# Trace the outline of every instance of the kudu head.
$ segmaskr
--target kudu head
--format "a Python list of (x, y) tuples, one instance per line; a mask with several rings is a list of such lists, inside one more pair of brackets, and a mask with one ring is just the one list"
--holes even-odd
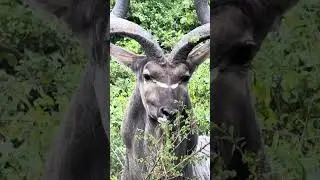
[[(140, 44), (144, 47), (145, 55), (138, 55), (111, 44), (110, 50), (111, 56), (115, 57), (118, 61), (131, 68), (132, 71), (136, 74), (138, 86), (142, 101), (149, 118), (160, 122), (173, 119), (182, 106), (178, 104), (182, 103), (187, 106), (190, 106), (190, 103), (187, 86), (188, 82), (196, 67), (202, 63), (208, 55), (209, 51), (209, 45), (208, 43), (200, 45), (196, 50), (192, 51), (193, 47), (194, 47), (201, 42), (209, 38), (209, 24), (198, 28), (185, 36), (181, 42), (176, 46), (170, 54), (164, 54), (159, 45), (155, 42), (150, 40), (145, 36), (140, 36), (141, 40)], [(199, 35), (199, 40), (192, 43), (187, 40), (194, 35)], [(137, 40), (140, 38), (133, 38)], [(147, 43), (149, 40), (150, 44)]]
[(184, 36), (177, 44), (170, 53), (165, 54), (157, 42), (153, 39), (152, 35), (140, 26), (134, 23), (118, 17), (111, 15), (110, 28), (110, 34), (123, 36), (132, 38), (140, 44), (144, 51), (144, 55), (137, 55), (113, 44), (110, 45), (110, 55), (115, 58), (118, 62), (127, 66), (135, 73), (137, 80), (137, 84), (143, 105), (149, 119), (159, 123), (173, 120), (182, 107), (181, 104), (190, 108), (190, 102), (187, 85), (190, 78), (197, 67), (199, 65), (209, 56), (210, 49), (209, 44), (210, 32), (210, 24), (208, 23), (196, 28)]

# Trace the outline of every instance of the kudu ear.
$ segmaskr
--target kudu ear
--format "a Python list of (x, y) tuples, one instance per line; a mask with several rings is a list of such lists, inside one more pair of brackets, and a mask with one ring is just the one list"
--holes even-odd
[(208, 40), (201, 44), (200, 44), (193, 49), (189, 54), (187, 60), (187, 61), (193, 68), (194, 69), (202, 63), (209, 57), (210, 57), (210, 40)]
[(140, 61), (146, 58), (146, 56), (144, 55), (138, 55), (128, 51), (122, 48), (111, 43), (110, 44), (110, 56), (114, 57), (116, 60), (118, 62), (132, 69), (135, 67), (133, 66), (135, 62)]

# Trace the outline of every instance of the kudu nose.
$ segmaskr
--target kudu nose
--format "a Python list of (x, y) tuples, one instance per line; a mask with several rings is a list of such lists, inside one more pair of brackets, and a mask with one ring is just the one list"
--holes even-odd
[(178, 112), (177, 110), (173, 110), (166, 107), (161, 107), (160, 110), (160, 115), (167, 118), (168, 119), (172, 120), (175, 119), (178, 113)]

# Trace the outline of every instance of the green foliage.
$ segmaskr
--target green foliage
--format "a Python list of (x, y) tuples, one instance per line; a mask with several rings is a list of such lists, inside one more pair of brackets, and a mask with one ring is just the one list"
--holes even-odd
[[(174, 151), (182, 141), (187, 139), (189, 135), (196, 132), (197, 130), (194, 131), (190, 128), (191, 124), (190, 124), (192, 117), (191, 112), (189, 112), (191, 118), (183, 119), (187, 123), (181, 127), (181, 119), (185, 117), (179, 115), (177, 119), (174, 124), (170, 124), (164, 123), (159, 126), (163, 132), (163, 133), (159, 139), (154, 137), (148, 133), (146, 138), (145, 133), (142, 129), (136, 137), (136, 140), (146, 141), (147, 147), (148, 152), (150, 152), (150, 156), (145, 157), (138, 160), (141, 165), (146, 165), (148, 168), (148, 172), (145, 172), (143, 179), (149, 179), (153, 180), (158, 179), (161, 177), (168, 179), (181, 176), (184, 168), (186, 164), (195, 164), (209, 158), (209, 156), (200, 153), (200, 149), (188, 155), (181, 156), (179, 157), (175, 156)], [(202, 149), (209, 144), (204, 144), (201, 148)], [(180, 130), (174, 132), (173, 128)], [(174, 164), (175, 161), (179, 163)]]
[[(167, 1), (163, 0), (159, 1), (149, 1), (143, 0), (141, 1), (131, 1), (130, 9), (130, 15), (128, 19), (140, 25), (153, 34), (155, 38), (158, 38), (158, 41), (161, 47), (168, 51), (170, 51), (173, 47), (181, 38), (185, 34), (200, 25), (197, 19), (192, 0), (185, 0)], [(123, 120), (126, 107), (130, 96), (134, 90), (135, 86), (135, 78), (133, 73), (127, 68), (120, 65), (112, 58), (111, 65), (111, 80), (110, 84), (111, 92), (111, 104), (110, 108), (111, 120), (111, 155), (112, 159), (111, 166), (111, 175), (117, 176), (119, 179), (124, 161), (124, 151), (125, 149), (119, 132)], [(193, 104), (199, 130), (203, 134), (208, 134), (209, 130), (209, 126), (208, 125), (210, 120), (209, 113), (209, 100), (210, 96), (209, 91), (209, 60), (208, 60), (200, 66), (192, 77), (191, 81), (189, 84), (189, 91)], [(143, 53), (142, 50), (137, 42), (127, 38), (117, 43), (121, 46), (136, 53)], [(112, 2), (112, 8), (114, 2)]]
[(263, 122), (263, 128), (267, 147), (268, 157), (270, 159), (272, 168), (278, 175), (280, 179), (306, 179), (306, 174), (313, 172), (320, 166), (319, 135), (320, 95), (319, 97), (320, 87), (319, 69), (320, 29), (320, 7), (317, 0), (303, 0), (296, 7), (286, 14), (281, 26), (276, 32), (270, 33), (263, 45), (254, 62), (253, 85), (253, 89), (256, 96), (256, 105), (259, 119)]
[(72, 94), (78, 82), (83, 66), (86, 61), (78, 42), (70, 36), (70, 32), (62, 31), (60, 26), (55, 22), (49, 22), (37, 16), (18, 1), (6, 0), (0, 0), (0, 47), (0, 62), (1, 66), (0, 73), (0, 179), (6, 180), (23, 179), (40, 179), (44, 169), (44, 164), (47, 154), (60, 120), (63, 116), (62, 112), (66, 111), (66, 106), (69, 102)]

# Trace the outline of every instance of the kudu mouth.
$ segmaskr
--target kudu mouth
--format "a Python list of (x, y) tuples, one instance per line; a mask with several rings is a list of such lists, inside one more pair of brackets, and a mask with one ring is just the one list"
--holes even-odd
[(172, 124), (178, 117), (179, 110), (178, 109), (170, 110), (164, 107), (158, 108), (157, 115), (155, 115), (151, 113), (148, 114), (148, 118), (154, 122), (156, 123), (163, 124), (165, 123)]
[(171, 110), (165, 107), (161, 107), (159, 110), (159, 118), (158, 116), (157, 120), (160, 124), (163, 123), (168, 123), (172, 124), (177, 117), (179, 111), (177, 109)]

